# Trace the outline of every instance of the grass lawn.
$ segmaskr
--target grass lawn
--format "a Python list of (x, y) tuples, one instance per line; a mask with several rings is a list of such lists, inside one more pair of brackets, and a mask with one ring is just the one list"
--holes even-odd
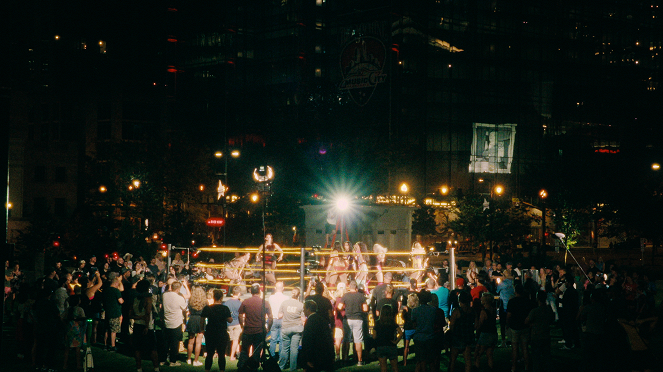
[[(92, 349), (95, 371), (106, 372), (125, 372), (136, 371), (133, 355), (125, 352), (112, 353), (93, 346)], [(561, 350), (557, 341), (561, 339), (561, 331), (555, 326), (553, 332), (551, 370), (573, 371), (578, 370), (580, 359), (580, 350), (576, 349), (568, 351)], [(14, 337), (13, 328), (6, 325), (3, 329), (3, 336), (0, 369), (4, 371), (31, 371), (29, 364), (16, 358), (16, 346), (13, 341)], [(510, 371), (510, 348), (498, 348), (495, 352), (495, 371)], [(359, 367), (355, 365), (349, 366), (338, 366), (337, 371), (380, 371), (379, 364), (374, 355), (370, 355), (365, 366)], [(161, 367), (161, 371), (204, 371), (204, 367), (196, 367), (183, 363), (180, 367)], [(399, 360), (399, 371), (413, 372), (415, 368), (414, 354), (411, 354), (408, 359), (407, 367), (402, 365), (402, 356)], [(441, 370), (446, 372), (448, 365), (448, 356), (443, 354), (441, 360)], [(151, 360), (143, 360), (143, 371), (153, 371)], [(456, 371), (464, 371), (462, 354), (460, 355), (456, 366)], [(236, 370), (236, 361), (227, 361), (226, 370), (231, 371)], [(62, 349), (57, 354), (58, 359), (55, 364), (59, 369), (62, 364)], [(482, 360), (482, 370), (487, 370), (485, 355)], [(216, 359), (211, 371), (219, 371)], [(524, 366), (519, 364), (519, 371), (524, 370)], [(201, 362), (205, 360), (201, 357)]]

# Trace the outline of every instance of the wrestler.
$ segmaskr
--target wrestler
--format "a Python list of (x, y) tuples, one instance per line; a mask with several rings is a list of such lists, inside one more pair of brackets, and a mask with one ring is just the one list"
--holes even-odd
[(416, 279), (417, 283), (421, 283), (422, 279), (426, 273), (426, 268), (428, 265), (428, 259), (426, 256), (426, 252), (419, 242), (415, 242), (412, 246), (411, 257), (412, 255), (412, 267), (414, 270), (409, 278)]
[(342, 254), (340, 251), (338, 252), (342, 255), (348, 266), (348, 270), (355, 270), (357, 269), (352, 250), (352, 245), (350, 241), (346, 241), (343, 243), (342, 250)]
[[(256, 255), (256, 262), (262, 262), (262, 256), (263, 246), (264, 244), (265, 256), (265, 267), (271, 269), (270, 271), (266, 271), (265, 275), (265, 279), (270, 285), (274, 286), (276, 283), (276, 279), (275, 274), (273, 270), (276, 270), (277, 262), (282, 261), (284, 253), (280, 246), (273, 242), (273, 238), (271, 234), (267, 234), (265, 237), (265, 242), (260, 246)], [(280, 252), (278, 258), (276, 258), (276, 252)]]
[(240, 283), (243, 279), (243, 272), (248, 263), (250, 259), (251, 253), (245, 253), (244, 255), (237, 257), (232, 260), (225, 263), (223, 271), (225, 279), (230, 279), (231, 283)]
[(344, 257), (339, 255), (338, 249), (333, 249), (330, 255), (329, 262), (327, 266), (326, 271), (327, 271), (325, 281), (330, 287), (335, 286), (337, 281), (347, 284), (348, 273), (344, 271), (348, 270), (348, 264)]
[(364, 253), (367, 253), (367, 247), (365, 243), (361, 242), (357, 242), (353, 247), (353, 255), (356, 262), (356, 272), (355, 281), (359, 284), (366, 284), (368, 277), (368, 267)]
[(384, 279), (384, 275), (382, 270), (386, 262), (386, 254), (388, 250), (387, 248), (377, 243), (373, 247), (373, 253), (376, 253), (375, 260), (375, 270), (377, 270), (375, 276), (378, 284), (382, 284)]

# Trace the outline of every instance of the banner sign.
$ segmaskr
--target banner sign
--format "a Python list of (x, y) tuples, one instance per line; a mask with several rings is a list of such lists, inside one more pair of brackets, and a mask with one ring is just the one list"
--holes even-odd
[(469, 173), (511, 173), (511, 165), (513, 157), (513, 152), (515, 144), (516, 124), (495, 124), (473, 123), (473, 138), (471, 150), (471, 156), (469, 168)]
[(366, 105), (372, 96), (378, 84), (385, 82), (387, 75), (383, 73), (386, 56), (385, 46), (380, 39), (373, 37), (362, 37), (351, 40), (343, 49), (340, 58), (340, 65), (343, 79), (338, 87), (342, 90), (346, 90), (355, 103), (360, 106)]

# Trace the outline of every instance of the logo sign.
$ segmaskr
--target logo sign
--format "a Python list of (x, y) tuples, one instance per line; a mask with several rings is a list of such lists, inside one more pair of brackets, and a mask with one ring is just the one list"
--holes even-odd
[(381, 40), (374, 37), (361, 37), (353, 40), (348, 43), (341, 52), (340, 61), (340, 65), (343, 78), (339, 86), (341, 90), (347, 90), (354, 102), (360, 106), (366, 105), (372, 96), (378, 84), (385, 82), (387, 76), (383, 72), (385, 62), (386, 52), (384, 45)]
[(225, 219), (223, 218), (210, 218), (206, 220), (206, 224), (209, 226), (219, 227), (224, 225), (225, 223)]

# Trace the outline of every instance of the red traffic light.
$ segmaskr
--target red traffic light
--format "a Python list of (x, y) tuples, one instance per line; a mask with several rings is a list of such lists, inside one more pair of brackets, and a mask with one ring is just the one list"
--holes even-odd
[(161, 244), (160, 247), (162, 250), (167, 250), (167, 244)]
[(52, 243), (52, 246), (56, 248), (59, 247), (60, 247), (60, 242), (58, 240), (54, 240)]

